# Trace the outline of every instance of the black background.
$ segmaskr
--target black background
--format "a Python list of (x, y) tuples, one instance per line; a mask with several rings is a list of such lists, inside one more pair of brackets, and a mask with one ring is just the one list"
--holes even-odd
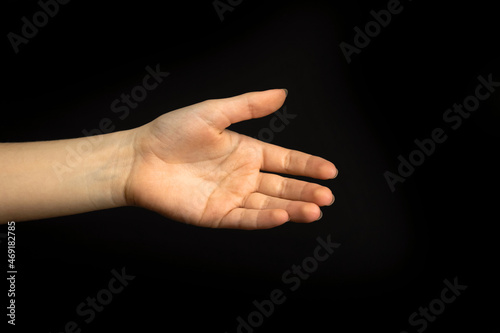
[[(353, 44), (354, 26), (362, 27), (372, 19), (369, 11), (387, 8), (387, 1), (244, 1), (226, 14), (221, 22), (211, 2), (110, 3), (74, 1), (60, 7), (58, 14), (15, 54), (6, 36), (8, 32), (20, 33), (23, 15), (29, 18), (40, 8), (35, 1), (6, 3), (3, 12), (3, 91), (1, 103), (0, 142), (49, 140), (82, 136), (82, 129), (96, 129), (102, 117), (112, 119), (117, 131), (139, 126), (168, 111), (208, 99), (227, 97), (250, 91), (278, 88), (288, 88), (287, 111), (298, 116), (273, 139), (273, 143), (325, 157), (335, 163), (340, 171), (337, 180), (318, 182), (330, 187), (336, 197), (335, 205), (323, 209), (323, 220), (310, 224), (290, 224), (264, 231), (213, 230), (187, 226), (139, 208), (123, 208), (16, 224), (17, 302), (17, 331), (62, 332), (67, 321), (77, 321), (83, 332), (128, 331), (236, 332), (238, 316), (246, 317), (254, 308), (251, 301), (267, 299), (272, 289), (284, 289), (287, 299), (255, 332), (314, 332), (417, 331), (407, 323), (409, 315), (439, 296), (445, 279), (469, 286), (425, 331), (432, 332), (495, 329), (496, 301), (496, 257), (497, 153), (500, 93), (495, 93), (455, 131), (441, 119), (445, 110), (474, 92), (478, 74), (499, 81), (499, 19), (493, 3), (461, 2), (403, 1), (403, 9), (348, 65), (338, 45), (343, 41)], [(414, 140), (428, 138), (435, 127), (443, 128), (449, 138), (392, 193), (383, 176), (385, 171), (397, 172), (398, 155), (408, 156), (415, 147)], [(317, 237), (329, 235), (342, 246), (292, 293), (280, 278), (285, 271), (313, 253)], [(109, 109), (112, 101), (141, 82), (147, 66), (156, 66), (171, 74), (123, 121)], [(137, 277), (88, 325), (75, 312), (76, 306), (108, 285), (112, 269), (122, 269)], [(268, 125), (272, 116), (232, 126), (235, 130), (252, 137)]]

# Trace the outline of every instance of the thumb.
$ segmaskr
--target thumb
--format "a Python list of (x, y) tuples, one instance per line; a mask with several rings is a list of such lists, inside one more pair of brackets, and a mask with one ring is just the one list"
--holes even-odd
[(234, 123), (250, 119), (263, 117), (277, 111), (283, 104), (288, 93), (287, 89), (272, 89), (270, 90), (255, 92), (251, 92), (228, 98), (211, 100), (210, 103), (213, 103), (213, 107), (208, 108), (204, 116), (209, 122), (214, 125), (217, 129), (222, 130)]

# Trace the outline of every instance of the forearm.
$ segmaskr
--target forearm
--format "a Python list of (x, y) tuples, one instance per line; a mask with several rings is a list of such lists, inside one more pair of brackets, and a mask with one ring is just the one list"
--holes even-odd
[(116, 207), (125, 205), (125, 185), (134, 157), (134, 129), (99, 136), (65, 140), (21, 143), (0, 143), (0, 224), (11, 220), (20, 221), (60, 216)]

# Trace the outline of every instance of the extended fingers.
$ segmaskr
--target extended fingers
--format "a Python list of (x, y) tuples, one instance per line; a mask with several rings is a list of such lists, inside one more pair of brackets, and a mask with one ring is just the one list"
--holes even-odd
[(294, 175), (310, 177), (320, 179), (331, 179), (337, 177), (338, 171), (334, 164), (320, 157), (266, 143), (262, 143), (263, 159), (261, 170), (265, 171), (289, 174)]
[(287, 178), (272, 174), (260, 173), (257, 191), (249, 195), (243, 203), (243, 207), (235, 208), (222, 218), (217, 227), (224, 228), (247, 229), (247, 230), (272, 228), (283, 224), (288, 221), (307, 223), (315, 221), (321, 218), (322, 214), (319, 206), (323, 206), (331, 204), (334, 199), (333, 195), (328, 188), (320, 185), (299, 180)]
[(291, 221), (304, 223), (316, 221), (321, 217), (321, 211), (317, 204), (311, 202), (295, 201), (278, 198), (255, 192), (248, 196), (244, 204), (244, 208), (253, 209), (269, 210), (270, 209), (281, 209), (287, 212)]
[(316, 184), (294, 179), (279, 176), (274, 174), (264, 173), (260, 173), (257, 191), (263, 194), (279, 198), (298, 201), (312, 202), (320, 206), (330, 205), (335, 198), (329, 188)]
[(289, 220), (289, 215), (284, 209), (259, 209), (239, 208), (235, 208), (222, 218), (217, 226), (218, 228), (241, 229), (251, 230), (258, 229), (269, 229), (281, 225)]

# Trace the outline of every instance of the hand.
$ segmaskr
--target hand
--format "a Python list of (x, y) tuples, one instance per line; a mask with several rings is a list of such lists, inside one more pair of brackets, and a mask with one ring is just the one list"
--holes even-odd
[(296, 222), (312, 222), (321, 218), (322, 214), (319, 207), (333, 203), (334, 198), (329, 188), (316, 184), (283, 177), (267, 172), (275, 172), (324, 179), (335, 178), (338, 172), (332, 163), (322, 158), (262, 142), (226, 129), (230, 124), (249, 119), (263, 117), (279, 109), (286, 98), (286, 93), (282, 88), (260, 92), (253, 92), (226, 99), (210, 100), (166, 113), (153, 121), (136, 129), (134, 161), (126, 181), (125, 198), (127, 204), (140, 206), (157, 212), (169, 218), (198, 226), (218, 228), (259, 229), (276, 227), (290, 220)]

